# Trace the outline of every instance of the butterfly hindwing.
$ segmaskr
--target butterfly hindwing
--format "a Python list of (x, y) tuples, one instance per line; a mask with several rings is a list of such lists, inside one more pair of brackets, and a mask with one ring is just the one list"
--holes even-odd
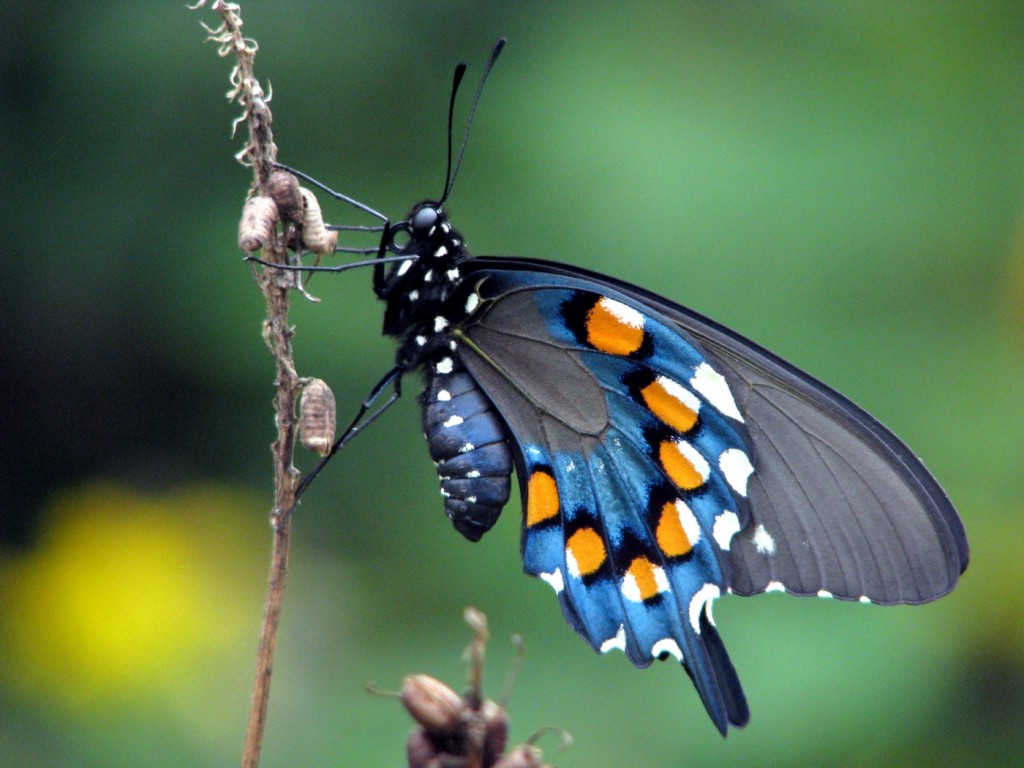
[(489, 273), (468, 279), (478, 292), (479, 308), (456, 332), (463, 362), (510, 428), (525, 504), (523, 551), (525, 569), (555, 587), (569, 623), (599, 652), (619, 648), (639, 667), (657, 658), (675, 657), (684, 663), (719, 729), (746, 723), (747, 711), (741, 688), (710, 618), (710, 602), (731, 584), (730, 540), (749, 517), (744, 495), (751, 466), (743, 424), (723, 378), (715, 374), (706, 358), (669, 323), (601, 287), (526, 273)]

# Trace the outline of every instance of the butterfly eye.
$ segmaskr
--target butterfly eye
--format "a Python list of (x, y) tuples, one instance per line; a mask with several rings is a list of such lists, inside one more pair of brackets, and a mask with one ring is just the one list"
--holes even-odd
[(422, 208), (415, 213), (412, 219), (412, 226), (414, 231), (418, 233), (426, 233), (435, 225), (439, 217), (439, 213), (437, 209), (429, 206)]

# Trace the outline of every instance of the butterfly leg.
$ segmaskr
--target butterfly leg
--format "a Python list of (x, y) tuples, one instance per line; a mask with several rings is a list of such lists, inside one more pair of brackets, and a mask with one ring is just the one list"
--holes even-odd
[[(300, 482), (295, 492), (295, 505), (282, 517), (287, 517), (298, 503), (303, 494), (337, 451), (378, 418), (401, 397), (401, 378), (405, 371), (405, 366), (396, 365), (374, 386), (369, 394), (364, 400), (352, 421), (342, 434), (334, 443), (330, 451)], [(367, 416), (366, 415), (389, 386), (393, 389), (387, 400)]]
[(246, 261), (256, 263), (266, 267), (287, 271), (304, 272), (343, 272), (350, 269), (371, 266), (379, 268), (388, 263), (415, 260), (415, 257), (405, 256), (384, 256), (377, 258), (357, 261), (335, 266), (313, 266), (278, 264), (266, 261), (255, 256), (250, 255), (245, 257)]
[(275, 162), (274, 167), (287, 172), (300, 179), (316, 187), (334, 198), (368, 214), (384, 222), (388, 221), (387, 217), (374, 209), (342, 193), (337, 192), (324, 184), (302, 172), (287, 166)]

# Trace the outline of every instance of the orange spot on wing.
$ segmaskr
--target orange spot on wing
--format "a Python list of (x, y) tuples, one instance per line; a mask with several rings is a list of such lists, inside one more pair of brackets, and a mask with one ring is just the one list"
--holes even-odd
[(688, 554), (692, 549), (692, 543), (682, 526), (677, 508), (673, 502), (667, 502), (662, 508), (656, 530), (656, 539), (661, 550), (666, 556), (676, 557)]
[(566, 543), (567, 552), (575, 561), (581, 576), (587, 576), (597, 571), (605, 561), (606, 551), (601, 537), (593, 528), (581, 528), (570, 536)]
[(628, 355), (640, 349), (644, 336), (643, 323), (635, 324), (626, 321), (623, 317), (611, 309), (618, 303), (603, 299), (595, 304), (587, 314), (586, 325), (588, 342), (597, 350), (617, 355)]
[(655, 380), (641, 390), (641, 394), (647, 406), (656, 417), (666, 424), (680, 432), (684, 433), (693, 428), (697, 421), (697, 413), (668, 391), (660, 381)]
[(530, 527), (546, 521), (557, 516), (559, 509), (559, 499), (557, 486), (554, 477), (548, 472), (541, 469), (532, 473), (528, 481), (527, 498), (526, 525)]
[(627, 571), (627, 575), (631, 577), (636, 585), (639, 597), (643, 601), (651, 599), (660, 592), (656, 577), (655, 566), (645, 557), (641, 556), (634, 559)]
[(682, 453), (675, 440), (666, 440), (659, 445), (659, 460), (663, 468), (670, 478), (681, 490), (693, 490), (703, 485), (704, 479), (691, 460)]

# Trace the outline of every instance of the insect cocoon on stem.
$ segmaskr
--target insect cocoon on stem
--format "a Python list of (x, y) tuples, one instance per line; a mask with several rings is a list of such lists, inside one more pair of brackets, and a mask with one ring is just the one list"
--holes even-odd
[(333, 253), (337, 244), (338, 234), (334, 231), (329, 231), (325, 228), (321, 209), (315, 195), (309, 190), (303, 187), (298, 187), (303, 199), (302, 242), (307, 250), (321, 255)]
[(239, 224), (238, 241), (239, 248), (247, 253), (252, 253), (262, 248), (271, 241), (278, 217), (278, 210), (274, 200), (269, 197), (261, 195), (255, 195), (246, 201)]
[(272, 172), (266, 184), (266, 191), (276, 204), (281, 220), (302, 225), (305, 211), (303, 198), (298, 181), (290, 172), (279, 169)]
[(313, 377), (303, 389), (300, 401), (300, 434), (303, 447), (322, 456), (326, 456), (332, 450), (336, 431), (336, 402), (332, 391), (324, 381)]

